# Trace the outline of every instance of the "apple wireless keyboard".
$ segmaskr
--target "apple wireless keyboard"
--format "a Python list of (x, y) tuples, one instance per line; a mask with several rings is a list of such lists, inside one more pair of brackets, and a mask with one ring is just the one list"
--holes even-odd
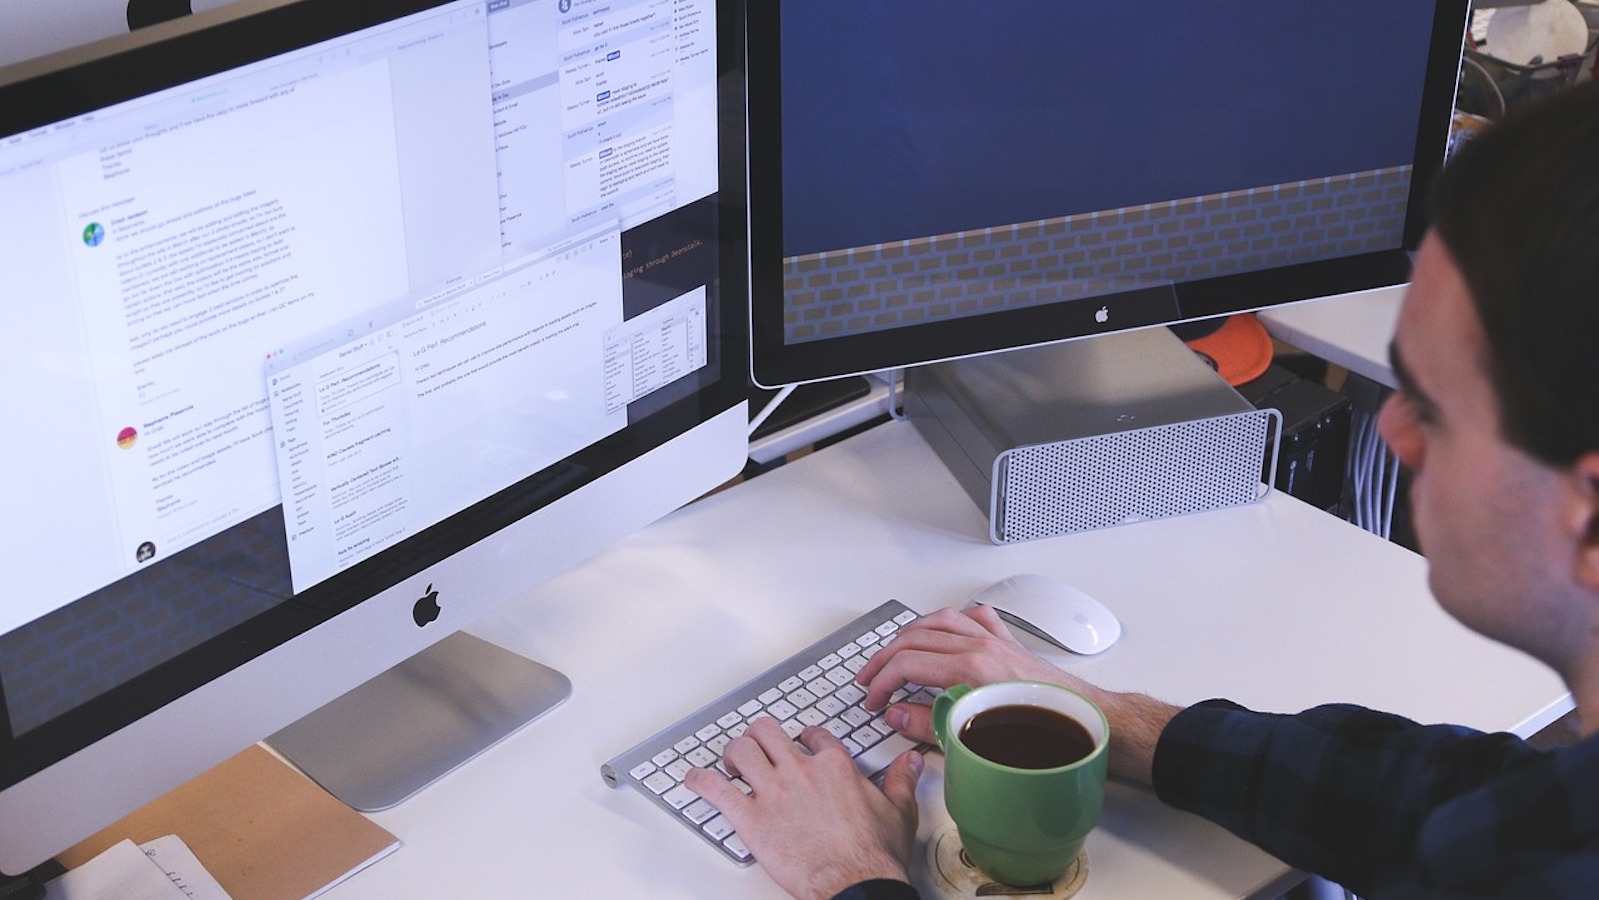
[[(865, 776), (876, 777), (902, 752), (919, 744), (893, 731), (880, 716), (861, 707), (866, 691), (855, 683), (855, 676), (884, 641), (919, 615), (892, 599), (603, 764), (601, 774), (612, 788), (630, 786), (734, 862), (747, 866), (754, 858), (725, 817), (682, 784), (685, 773), (694, 767), (714, 767), (729, 775), (722, 762), (722, 750), (758, 717), (776, 718), (792, 739), (808, 726), (821, 726), (840, 738)], [(934, 692), (911, 685), (895, 694), (892, 703), (909, 697), (930, 704)], [(733, 783), (748, 794), (751, 788), (736, 777)]]

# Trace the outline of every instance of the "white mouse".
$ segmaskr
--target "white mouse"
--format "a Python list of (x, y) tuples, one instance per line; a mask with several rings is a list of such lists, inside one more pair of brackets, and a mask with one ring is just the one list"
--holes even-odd
[(1081, 655), (1093, 655), (1108, 649), (1121, 635), (1121, 626), (1117, 618), (1101, 603), (1083, 591), (1053, 577), (1036, 574), (1019, 574), (1004, 579), (985, 589), (975, 596), (971, 602), (991, 607), (1009, 624), (1064, 650)]

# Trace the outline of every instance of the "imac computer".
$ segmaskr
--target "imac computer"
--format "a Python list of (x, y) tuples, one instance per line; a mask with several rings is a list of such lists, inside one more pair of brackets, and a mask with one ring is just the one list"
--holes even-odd
[[(434, 651), (477, 617), (737, 474), (746, 459), (747, 254), (741, 4), (719, 0), (249, 0), (0, 71), (0, 259), (10, 347), (0, 363), (14, 435), (4, 454), (6, 592), (0, 619), (0, 872), (24, 871), (240, 750), (299, 721), (397, 665)], [(372, 749), (350, 743), (334, 751), (356, 765)]]
[(760, 385), (779, 386), (1233, 313), (1282, 303), (1402, 284), (1421, 234), (1427, 186), (1443, 162), (1468, 8), (1468, 0), (1319, 2), (1315, 0), (1189, 0), (971, 3), (959, 0), (775, 0), (750, 9), (753, 377)]

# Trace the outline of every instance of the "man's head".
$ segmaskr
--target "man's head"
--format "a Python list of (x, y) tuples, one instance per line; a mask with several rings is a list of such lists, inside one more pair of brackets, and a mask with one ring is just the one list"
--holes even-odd
[(1488, 339), (1486, 365), (1500, 403), (1502, 431), (1507, 441), (1551, 465), (1568, 465), (1584, 453), (1599, 449), (1599, 83), (1592, 83), (1552, 96), (1545, 104), (1521, 111), (1459, 152), (1441, 176), (1434, 201), (1433, 226), (1463, 276)]
[(1569, 676), (1593, 654), (1594, 630), (1599, 627), (1599, 166), (1599, 86), (1575, 91), (1503, 124), (1457, 154), (1440, 183), (1433, 228), (1420, 250), (1393, 344), (1400, 389), (1382, 411), (1382, 433), (1412, 473), (1412, 513), (1430, 565), (1430, 583), (1441, 604), (1470, 627), (1542, 657)]

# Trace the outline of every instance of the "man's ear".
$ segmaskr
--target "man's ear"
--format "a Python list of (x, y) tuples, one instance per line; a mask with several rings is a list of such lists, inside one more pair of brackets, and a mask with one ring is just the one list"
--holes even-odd
[(1599, 591), (1599, 450), (1580, 457), (1572, 468), (1572, 501), (1568, 523), (1577, 542), (1576, 577), (1579, 583), (1592, 590)]

